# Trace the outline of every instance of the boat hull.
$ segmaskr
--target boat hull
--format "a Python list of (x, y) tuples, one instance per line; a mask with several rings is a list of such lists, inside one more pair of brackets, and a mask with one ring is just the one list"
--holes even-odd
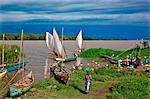
[(61, 61), (66, 62), (74, 61), (78, 58), (76, 57), (70, 57), (72, 58), (66, 58), (64, 59), (60, 58), (56, 58), (56, 61), (60, 61), (61, 63)]
[(10, 97), (14, 97), (19, 96), (23, 94), (28, 91), (30, 91), (28, 90), (32, 87), (30, 86), (26, 86), (28, 87), (20, 88), (10, 87), (9, 91), (10, 95)]
[(7, 70), (5, 68), (0, 74), (0, 79), (4, 77), (7, 72)]
[[(14, 66), (6, 66), (7, 71), (9, 72), (16, 71), (21, 68), (23, 67), (23, 63), (19, 64), (18, 64)], [(24, 62), (24, 66), (26, 66), (27, 62)]]

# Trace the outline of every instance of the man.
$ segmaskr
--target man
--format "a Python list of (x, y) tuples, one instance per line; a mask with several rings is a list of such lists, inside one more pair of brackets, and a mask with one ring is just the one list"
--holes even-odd
[(85, 77), (86, 82), (85, 87), (85, 91), (87, 95), (89, 93), (89, 89), (92, 78), (90, 72), (87, 72), (86, 76)]

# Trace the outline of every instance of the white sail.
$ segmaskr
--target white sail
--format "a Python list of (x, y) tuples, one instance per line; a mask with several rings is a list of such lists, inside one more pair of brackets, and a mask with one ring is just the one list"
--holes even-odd
[(48, 32), (46, 32), (46, 44), (49, 49), (52, 47), (53, 48), (54, 47), (54, 43), (53, 36)]
[(83, 41), (82, 35), (82, 31), (81, 29), (76, 39), (79, 50), (83, 49), (82, 48), (82, 39)]
[(58, 35), (54, 27), (53, 29), (53, 33), (54, 41), (54, 45), (56, 49), (57, 50), (59, 55), (63, 57), (64, 57), (65, 51), (64, 53), (64, 49)]

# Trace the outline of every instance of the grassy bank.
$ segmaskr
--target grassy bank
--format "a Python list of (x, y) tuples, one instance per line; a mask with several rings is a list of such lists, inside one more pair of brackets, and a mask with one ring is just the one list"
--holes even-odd
[(122, 57), (125, 57), (130, 54), (135, 55), (133, 56), (140, 55), (142, 57), (146, 56), (150, 56), (149, 51), (150, 53), (150, 49), (149, 48), (145, 49), (141, 49), (140, 52), (134, 49), (133, 49), (126, 51), (121, 51), (109, 49), (99, 48), (92, 48), (81, 52), (79, 56), (81, 57), (88, 58), (98, 58), (102, 55), (106, 55), (110, 56), (114, 55), (116, 57), (118, 55)]
[[(144, 88), (146, 88), (148, 88), (150, 82), (148, 82), (149, 78), (148, 79), (148, 74), (142, 73), (140, 75), (136, 75), (133, 71), (127, 71), (125, 72), (123, 71), (119, 73), (115, 70), (117, 69), (105, 68), (98, 68), (100, 69), (95, 69), (95, 72), (92, 73), (92, 78), (93, 78), (91, 86), (89, 95), (88, 96), (84, 94), (85, 86), (85, 81), (84, 79), (86, 71), (75, 71), (70, 77), (70, 79), (67, 85), (62, 84), (57, 82), (54, 78), (49, 79), (45, 79), (34, 83), (32, 90), (22, 97), (27, 98), (46, 98), (65, 99), (83, 99), (88, 97), (89, 98), (96, 98), (100, 97), (99, 94), (95, 94), (98, 92), (102, 90), (104, 89), (102, 88), (109, 89), (108, 85), (113, 84), (112, 94), (109, 94), (109, 98), (116, 97), (118, 97), (115, 95), (119, 94), (119, 97), (125, 97), (126, 95), (126, 93), (122, 93), (120, 92), (125, 92), (124, 89), (120, 88), (121, 85), (119, 84), (122, 84), (121, 81), (129, 81), (124, 84), (124, 88), (125, 88), (129, 86), (131, 84), (136, 88), (129, 90), (133, 93), (130, 95), (135, 96), (136, 96), (137, 92), (137, 90), (139, 93), (140, 95), (137, 96), (137, 98), (141, 98), (141, 94), (143, 97), (149, 96), (150, 90), (147, 90), (146, 93)], [(138, 79), (138, 85), (136, 81), (132, 81), (135, 79)], [(139, 89), (140, 87), (140, 91), (140, 93), (138, 90)], [(116, 88), (118, 87), (118, 85), (120, 89)], [(131, 81), (130, 79), (134, 78)], [(128, 82), (129, 82), (130, 83), (129, 85)], [(141, 88), (141, 85), (143, 88)], [(114, 90), (117, 89), (119, 90)]]
[[(7, 64), (11, 64), (9, 65), (16, 63), (20, 62), (19, 61), (20, 55), (20, 47), (16, 45), (4, 45), (4, 63)], [(1, 60), (2, 56), (2, 51), (3, 45), (0, 45), (0, 65), (2, 62), (1, 63), (2, 58)]]

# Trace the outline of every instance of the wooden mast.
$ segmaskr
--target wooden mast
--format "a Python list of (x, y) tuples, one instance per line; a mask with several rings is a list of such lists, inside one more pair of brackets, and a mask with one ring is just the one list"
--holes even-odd
[(20, 49), (21, 53), (21, 57), (22, 67), (22, 78), (24, 78), (24, 51), (23, 46), (24, 48), (23, 43), (23, 30), (22, 28), (21, 37), (21, 51)]
[[(61, 68), (63, 65), (64, 54), (62, 50), (62, 61)], [(63, 34), (64, 28), (62, 26), (62, 45), (63, 45)], [(63, 47), (63, 46), (62, 46), (62, 47)]]
[(3, 42), (2, 55), (2, 65), (4, 69), (4, 39), (5, 35), (3, 33)]

